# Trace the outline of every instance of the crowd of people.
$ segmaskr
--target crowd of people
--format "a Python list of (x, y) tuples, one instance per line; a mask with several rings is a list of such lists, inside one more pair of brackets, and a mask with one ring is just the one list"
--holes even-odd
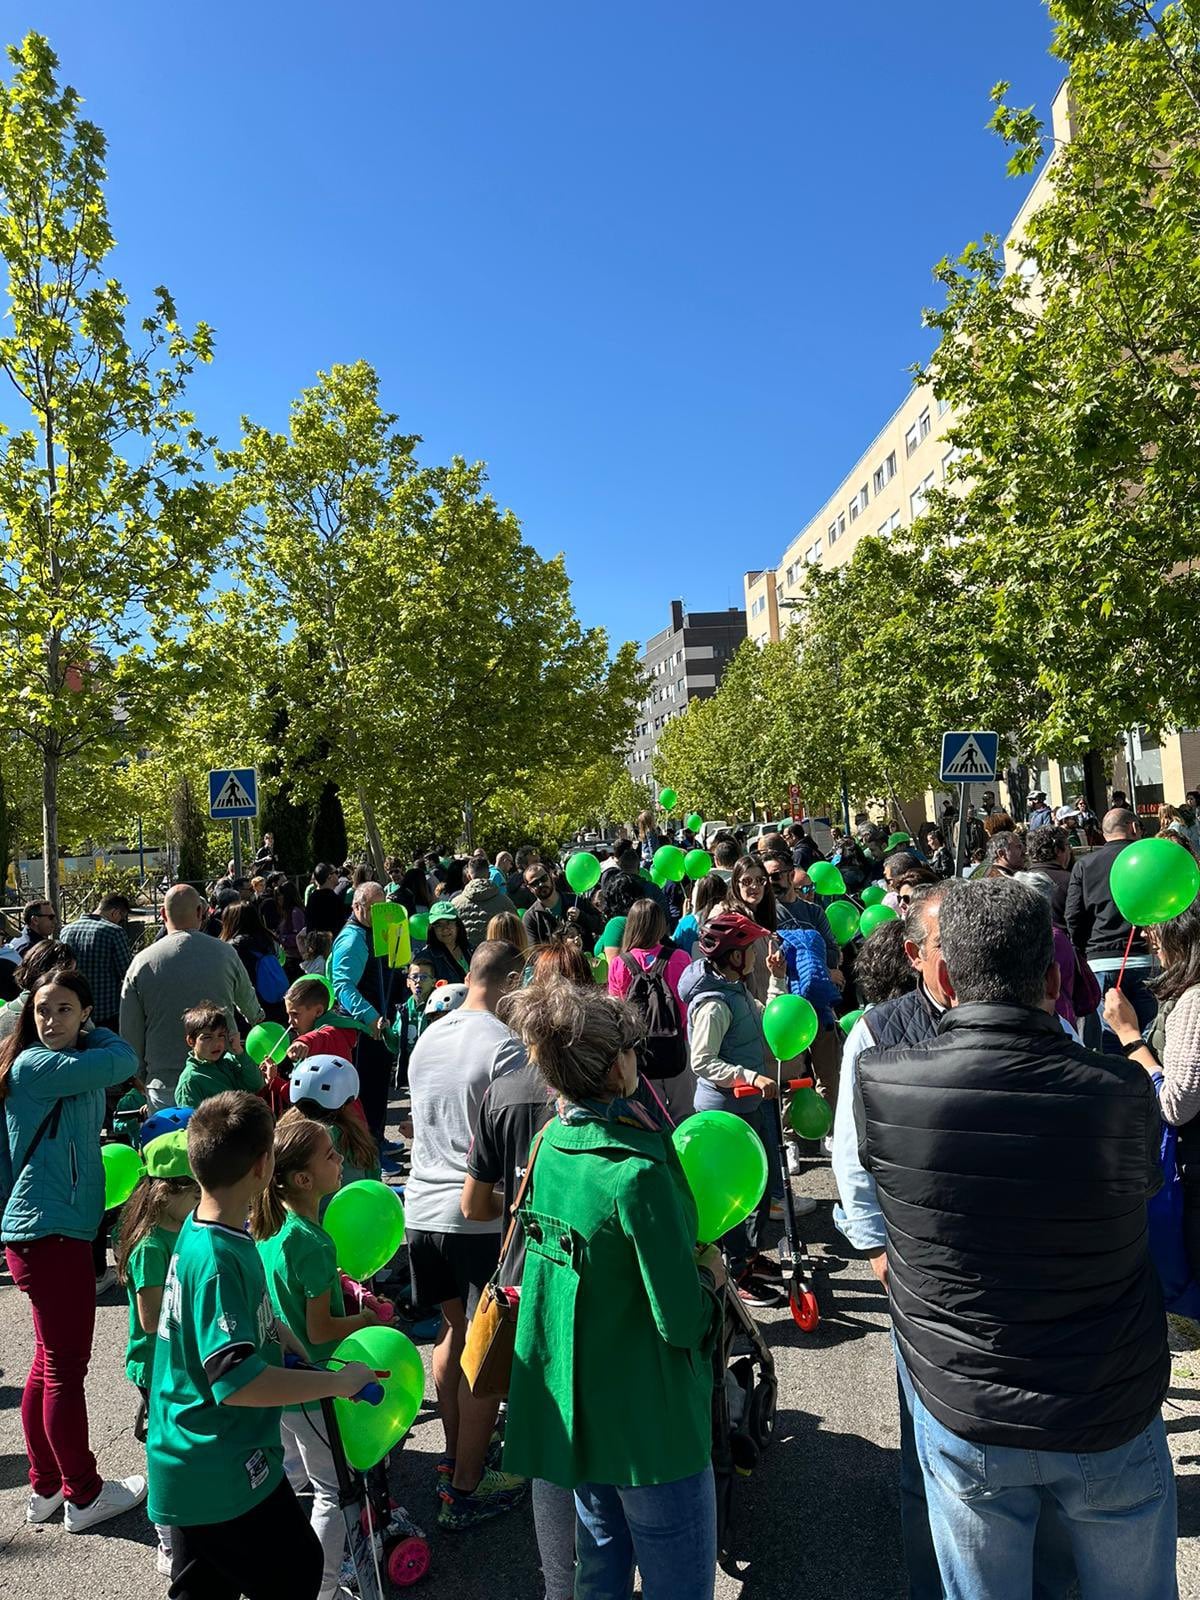
[[(49, 901), (31, 901), (6, 955), (12, 993), (0, 1015), (0, 1188), (7, 1267), (31, 1308), (36, 1352), (21, 1401), (30, 1472), (29, 1521), (85, 1531), (147, 1499), (145, 1478), (100, 1481), (83, 1398), (98, 1296), (120, 1279), (130, 1298), (127, 1367), (147, 1448), (150, 1517), (175, 1600), (232, 1596), (330, 1599), (353, 1588), (333, 1462), (317, 1402), (362, 1388), (367, 1369), (325, 1367), (340, 1339), (379, 1320), (433, 1318), (432, 1379), (445, 1445), (434, 1469), (440, 1531), (455, 1535), (531, 1501), (545, 1600), (627, 1600), (636, 1568), (647, 1600), (702, 1600), (713, 1593), (718, 1531), (712, 1460), (713, 1358), (729, 1295), (751, 1314), (786, 1305), (785, 1270), (773, 1240), (792, 1178), (828, 1156), (839, 1192), (833, 1222), (886, 1290), (896, 1352), (902, 1527), (910, 1593), (919, 1600), (1046, 1595), (1175, 1595), (1176, 1494), (1160, 1409), (1169, 1373), (1163, 1288), (1148, 1243), (1147, 1206), (1164, 1182), (1163, 1126), (1173, 1128), (1188, 1266), (1200, 1278), (1200, 1165), (1190, 1127), (1200, 1109), (1200, 908), (1151, 929), (1130, 929), (1108, 888), (1113, 861), (1144, 829), (1127, 806), (1054, 813), (1036, 793), (1022, 825), (986, 799), (967, 820), (966, 873), (955, 876), (953, 830), (861, 823), (822, 851), (800, 823), (747, 841), (730, 829), (709, 840), (711, 870), (676, 883), (653, 869), (663, 843), (698, 848), (695, 837), (652, 816), (599, 847), (586, 874), (532, 847), (314, 867), (305, 885), (283, 875), (268, 834), (248, 876), (168, 889), (157, 934), (132, 953), (130, 900), (114, 893), (62, 929)], [(737, 1116), (762, 1138), (769, 1175), (759, 1203), (719, 1240), (704, 1240), (671, 1133), (691, 1116), (714, 1109)], [(382, 1175), (404, 1187), (407, 1246), (372, 1291), (343, 1278), (321, 1217), (344, 1183)], [(470, 1322), (486, 1290), (518, 1309), (507, 1397), (471, 1382)], [(768, 1108), (798, 1075), (812, 1078), (833, 1124), (820, 1144), (769, 1136)], [(817, 1030), (802, 1059), (777, 1060), (766, 1042), (764, 1010), (782, 994), (810, 1001)], [(141, 1146), (146, 1172), (119, 1213), (105, 1210), (101, 1141), (126, 1137)], [(408, 912), (413, 959), (397, 970), (374, 953), (371, 909), (386, 900)], [(896, 912), (870, 933), (839, 937), (830, 907), (865, 897)], [(1195, 854), (1197, 813), (1194, 797), (1160, 813), (1161, 833)], [(277, 1043), (259, 1060), (245, 1046), (259, 1024), (278, 1023)], [(826, 859), (840, 870), (846, 896), (818, 892)], [(819, 1202), (793, 1193), (793, 1214), (810, 1215)]]

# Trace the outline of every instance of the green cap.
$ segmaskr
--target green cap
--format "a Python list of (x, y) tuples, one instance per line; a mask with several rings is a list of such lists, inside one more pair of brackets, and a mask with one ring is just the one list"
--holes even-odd
[(186, 1130), (181, 1129), (160, 1135), (150, 1142), (142, 1151), (147, 1177), (161, 1179), (193, 1178), (188, 1155)]
[(452, 902), (447, 900), (443, 900), (434, 903), (428, 914), (428, 920), (430, 924), (442, 921), (457, 920), (458, 913)]

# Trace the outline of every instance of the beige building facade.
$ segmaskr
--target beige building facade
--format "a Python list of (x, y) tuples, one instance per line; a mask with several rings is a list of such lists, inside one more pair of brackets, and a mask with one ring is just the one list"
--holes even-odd
[[(864, 535), (885, 538), (913, 524), (922, 513), (930, 488), (944, 484), (956, 453), (945, 436), (953, 420), (953, 410), (935, 397), (929, 386), (914, 386), (815, 514), (790, 541), (774, 566), (744, 573), (747, 636), (760, 644), (780, 638), (792, 619), (792, 608), (800, 599), (809, 567), (839, 565), (848, 560)], [(1158, 737), (1150, 730), (1133, 730), (1132, 751), (1137, 804), (1147, 811), (1162, 801), (1181, 802), (1187, 789), (1200, 788), (1200, 732), (1170, 732)], [(1027, 220), (1046, 199), (1053, 181), (1053, 157), (1037, 177), (1006, 235), (1005, 255), (1009, 271), (1024, 271), (1024, 261), (1015, 247)], [(1068, 804), (1083, 791), (1083, 767), (1044, 761), (1039, 766), (1033, 786), (1046, 790), (1053, 805)], [(1056, 149), (1070, 140), (1073, 131), (1067, 84), (1062, 85), (1053, 103), (1051, 122)], [(1114, 762), (1113, 787), (1127, 790), (1127, 752), (1120, 752)], [(1037, 294), (1036, 280), (1030, 280), (1030, 294)]]

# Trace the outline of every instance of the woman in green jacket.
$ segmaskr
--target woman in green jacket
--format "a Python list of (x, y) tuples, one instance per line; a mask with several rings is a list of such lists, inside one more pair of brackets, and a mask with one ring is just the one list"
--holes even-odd
[(646, 1600), (710, 1600), (714, 1589), (717, 1520), (711, 1460), (712, 1345), (722, 1316), (715, 1290), (724, 1277), (719, 1253), (712, 1247), (697, 1255), (695, 1206), (670, 1140), (633, 1101), (639, 1020), (630, 1007), (597, 991), (556, 979), (530, 985), (508, 1002), (507, 1016), (558, 1102), (537, 1148), (522, 1216), (526, 1247), (505, 1451), (505, 1469), (574, 1489), (577, 1515), (577, 1596), (584, 1600), (628, 1600), (636, 1565)]
[(63, 1507), (66, 1532), (78, 1532), (130, 1509), (146, 1496), (141, 1476), (102, 1482), (89, 1443), (84, 1381), (90, 1357), (95, 1315), (95, 1286), (91, 1246), (105, 1206), (100, 1134), (105, 1112), (105, 1091), (137, 1074), (136, 1053), (118, 1035), (106, 1029), (83, 1030), (93, 1008), (90, 987), (78, 972), (51, 970), (33, 983), (14, 1033), (0, 1045), (0, 1091), (5, 1125), (0, 1150), (0, 1232), (13, 1282), (30, 1300), (34, 1330), (34, 1359), (22, 1393), (21, 1411), (32, 1489), (26, 1512), (27, 1523), (43, 1523)]

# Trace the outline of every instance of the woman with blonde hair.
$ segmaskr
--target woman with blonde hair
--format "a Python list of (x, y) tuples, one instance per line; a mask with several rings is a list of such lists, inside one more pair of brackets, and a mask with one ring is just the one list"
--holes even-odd
[(514, 911), (497, 913), (488, 921), (485, 938), (490, 941), (500, 941), (510, 944), (519, 951), (525, 952), (530, 945), (521, 915)]
[[(716, 1554), (716, 1504), (711, 1459), (711, 1349), (723, 1314), (715, 1292), (725, 1275), (716, 1247), (696, 1247), (697, 1211), (670, 1139), (634, 1101), (640, 1023), (631, 1008), (596, 989), (554, 980), (532, 984), (506, 1001), (506, 1016), (556, 1100), (556, 1111), (532, 1148), (522, 1217), (526, 1246), (505, 1448), (505, 1469), (574, 1489), (577, 1518), (577, 1595), (627, 1596), (636, 1565), (646, 1600), (713, 1600)], [(634, 1403), (614, 1404), (614, 1373), (625, 1374)]]

